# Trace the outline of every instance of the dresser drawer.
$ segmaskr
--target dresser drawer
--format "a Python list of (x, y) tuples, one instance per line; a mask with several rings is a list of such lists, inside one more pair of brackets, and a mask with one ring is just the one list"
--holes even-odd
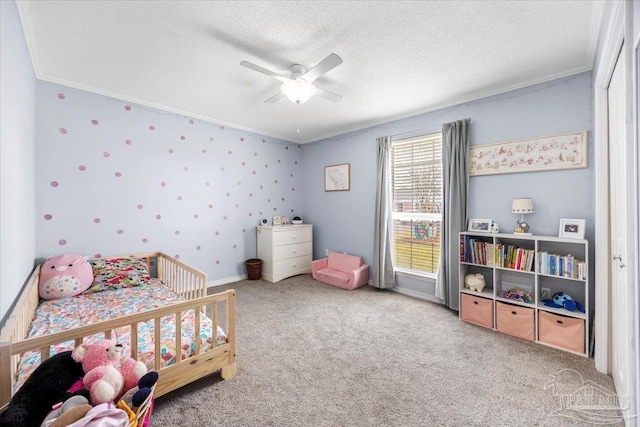
[(540, 310), (538, 316), (538, 340), (543, 343), (549, 344), (582, 354), (585, 354), (585, 321), (582, 319), (563, 316)]
[(274, 261), (273, 266), (274, 264), (273, 275), (278, 276), (287, 274), (292, 275), (311, 271), (311, 266), (312, 256), (310, 255), (303, 256)]
[(305, 228), (301, 228), (286, 230), (278, 230), (273, 232), (273, 246), (277, 246), (291, 244), (306, 242), (312, 242), (312, 230), (309, 226)]
[(506, 334), (533, 341), (535, 338), (535, 316), (534, 309), (525, 307), (508, 304), (500, 302), (496, 302), (496, 329)]
[(296, 257), (307, 255), (312, 255), (312, 242), (305, 242), (303, 243), (298, 243), (286, 245), (276, 246), (273, 249), (273, 260), (276, 261)]
[(488, 328), (493, 328), (493, 300), (479, 297), (463, 293), (461, 296), (461, 319), (465, 321), (479, 325)]

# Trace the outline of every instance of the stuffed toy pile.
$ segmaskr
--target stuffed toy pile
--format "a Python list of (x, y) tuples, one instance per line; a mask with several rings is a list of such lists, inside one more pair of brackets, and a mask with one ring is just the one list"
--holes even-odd
[[(135, 410), (148, 399), (158, 379), (158, 372), (148, 372), (144, 364), (129, 357), (123, 358), (121, 345), (111, 340), (103, 340), (88, 344), (81, 344), (72, 351), (68, 351), (57, 354), (42, 362), (15, 394), (4, 411), (0, 413), (0, 427), (87, 427), (96, 425), (127, 426), (136, 419)], [(110, 424), (103, 424), (107, 419)]]

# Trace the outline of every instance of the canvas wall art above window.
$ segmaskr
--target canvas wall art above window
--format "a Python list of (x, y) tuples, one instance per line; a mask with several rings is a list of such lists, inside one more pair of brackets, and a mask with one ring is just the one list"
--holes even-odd
[(498, 143), (470, 147), (470, 164), (469, 175), (473, 176), (566, 169), (587, 167), (588, 150), (587, 137), (587, 131), (580, 131)]

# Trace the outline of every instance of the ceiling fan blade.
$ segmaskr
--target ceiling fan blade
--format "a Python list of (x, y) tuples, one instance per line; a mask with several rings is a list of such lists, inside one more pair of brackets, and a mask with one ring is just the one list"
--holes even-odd
[(316, 87), (317, 90), (316, 95), (317, 95), (326, 99), (333, 102), (339, 102), (342, 98), (342, 96), (332, 92)]
[(279, 93), (272, 97), (266, 100), (265, 99), (265, 103), (274, 103), (286, 96), (281, 92), (279, 92)]
[(310, 83), (339, 65), (344, 61), (336, 53), (332, 53), (324, 59), (313, 68), (304, 74), (300, 76), (305, 80)]
[(261, 73), (275, 78), (283, 82), (286, 82), (292, 80), (288, 77), (286, 77), (278, 74), (274, 72), (247, 61), (243, 61), (239, 64), (245, 67)]

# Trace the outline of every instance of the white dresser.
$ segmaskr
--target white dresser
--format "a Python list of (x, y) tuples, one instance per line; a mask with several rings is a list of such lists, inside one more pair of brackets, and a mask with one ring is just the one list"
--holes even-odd
[(262, 278), (270, 282), (276, 282), (288, 277), (311, 272), (311, 266), (313, 247), (312, 235), (313, 226), (309, 224), (299, 225), (257, 226), (257, 257), (263, 260), (262, 269)]

